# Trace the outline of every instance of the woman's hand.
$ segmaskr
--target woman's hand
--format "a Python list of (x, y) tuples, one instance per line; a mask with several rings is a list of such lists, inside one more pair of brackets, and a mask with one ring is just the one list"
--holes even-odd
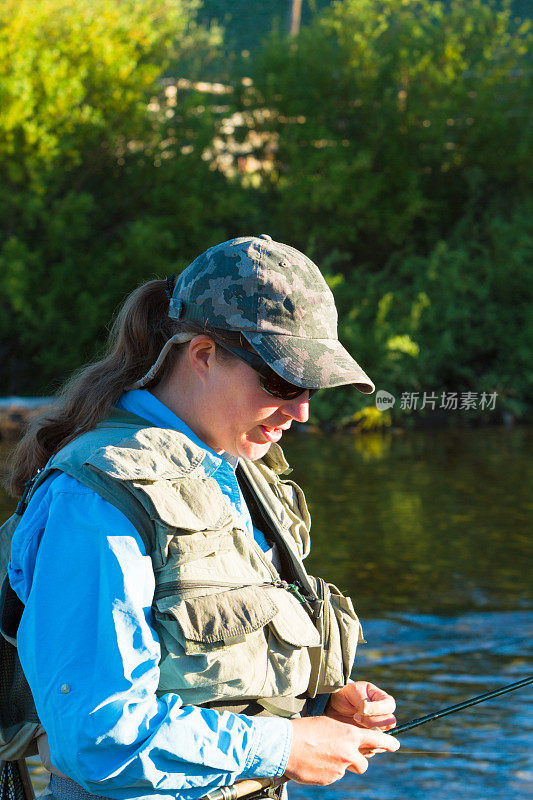
[(325, 714), (335, 720), (364, 728), (376, 728), (385, 731), (395, 727), (396, 721), (393, 713), (396, 705), (393, 697), (373, 684), (365, 681), (358, 681), (353, 683), (349, 683), (331, 695), (326, 708)]
[(396, 751), (400, 745), (397, 739), (380, 731), (364, 729), (323, 716), (291, 720), (293, 727), (293, 739), (285, 776), (290, 779), (305, 784), (328, 785), (342, 778), (347, 771), (363, 774), (368, 766), (368, 755), (375, 752)]

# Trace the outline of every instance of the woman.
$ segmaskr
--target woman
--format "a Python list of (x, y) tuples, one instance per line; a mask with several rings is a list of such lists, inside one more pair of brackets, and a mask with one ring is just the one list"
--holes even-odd
[(46, 762), (48, 746), (53, 766), (48, 798), (199, 798), (213, 788), (253, 776), (286, 777), (304, 783), (328, 785), (349, 771), (365, 772), (368, 755), (400, 746), (385, 730), (394, 726), (394, 698), (371, 684), (348, 681), (360, 627), (350, 602), (322, 580), (309, 577), (302, 563), (309, 549), (309, 515), (300, 489), (282, 476), (290, 472), (277, 443), (293, 421), (305, 423), (313, 390), (352, 383), (363, 392), (373, 392), (373, 383), (337, 340), (335, 301), (316, 266), (301, 253), (264, 235), (231, 240), (201, 254), (176, 280), (147, 282), (130, 296), (116, 321), (107, 357), (80, 372), (67, 389), (62, 404), (27, 433), (13, 461), (13, 488), (18, 492), (38, 468), (45, 468), (30, 486), (12, 542), (9, 581), (25, 607), (18, 633), (19, 655), (45, 732), (39, 746)]

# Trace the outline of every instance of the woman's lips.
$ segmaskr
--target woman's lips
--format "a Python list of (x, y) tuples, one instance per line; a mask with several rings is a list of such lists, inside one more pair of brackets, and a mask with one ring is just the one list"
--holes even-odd
[(270, 428), (260, 424), (260, 428), (264, 436), (269, 442), (273, 443), (277, 442), (281, 438), (283, 434), (283, 430), (280, 428)]

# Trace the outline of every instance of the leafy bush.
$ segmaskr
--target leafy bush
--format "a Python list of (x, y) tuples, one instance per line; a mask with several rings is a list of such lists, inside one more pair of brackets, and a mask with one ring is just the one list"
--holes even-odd
[(4, 310), (0, 324), (2, 392), (48, 392), (74, 368), (96, 354), (110, 316), (125, 294), (140, 282), (175, 271), (208, 246), (239, 231), (241, 200), (223, 178), (201, 156), (214, 131), (212, 114), (204, 112), (205, 97), (195, 91), (180, 97), (180, 103), (160, 79), (168, 65), (190, 67), (215, 46), (214, 36), (194, 24), (195, 3), (188, 0), (155, 0), (134, 4), (126, 0), (77, 0), (66, 5), (62, 0), (3, 0), (0, 6), (0, 73), (2, 81), (0, 124), (0, 200), (3, 212), (0, 222), (0, 296)]
[(255, 63), (255, 83), (247, 101), (267, 109), (263, 128), (277, 140), (274, 169), (264, 174), (269, 187), (273, 227), (281, 238), (291, 239), (304, 250), (311, 242), (320, 256), (336, 248), (353, 255), (358, 268), (368, 271), (381, 268), (397, 250), (426, 248), (446, 236), (460, 218), (473, 207), (483, 208), (488, 198), (526, 193), (531, 154), (531, 127), (528, 123), (531, 92), (531, 68), (526, 53), (531, 39), (529, 22), (515, 25), (508, 4), (501, 9), (481, 0), (410, 0), (345, 0), (331, 4), (294, 42), (272, 34)]
[[(531, 414), (533, 317), (531, 306), (532, 204), (528, 182), (531, 164), (529, 24), (515, 19), (508, 5), (477, 0), (344, 0), (327, 6), (295, 39), (274, 33), (246, 60), (255, 80), (241, 82), (241, 67), (235, 71), (236, 94), (219, 97), (197, 89), (182, 91), (170, 77), (226, 75), (235, 65), (220, 45), (220, 30), (198, 26), (196, 0), (75, 0), (67, 5), (61, 0), (0, 0), (0, 301), (0, 373), (3, 393), (49, 393), (73, 368), (96, 355), (111, 314), (135, 284), (177, 271), (208, 246), (233, 236), (265, 231), (306, 251), (325, 271), (338, 303), (340, 337), (378, 385), (396, 394), (413, 391), (498, 391), (502, 407), (524, 420)], [(311, 408), (316, 421), (336, 423), (352, 419), (367, 427), (390, 422), (375, 412), (374, 400), (349, 387), (318, 394)], [(221, 168), (221, 149), (234, 173)], [(392, 421), (406, 420), (395, 405)]]
[[(371, 274), (348, 270), (349, 277), (340, 274), (330, 277), (340, 314), (340, 337), (380, 388), (393, 393), (398, 401), (403, 392), (457, 392), (498, 393), (496, 420), (503, 409), (522, 419), (530, 417), (533, 380), (531, 345), (533, 338), (533, 286), (530, 266), (533, 260), (533, 202), (505, 214), (500, 209), (490, 208), (478, 221), (463, 219), (445, 240), (438, 242), (427, 256), (409, 254), (392, 261), (380, 272)], [(347, 390), (335, 399), (325, 392), (317, 395), (313, 411), (317, 420), (350, 420), (354, 413), (374, 403), (374, 398), (361, 395), (353, 390)], [(396, 422), (405, 423), (406, 416), (397, 403), (392, 411)]]
[[(262, 194), (271, 215), (271, 233), (311, 253), (330, 275), (339, 308), (341, 337), (379, 385), (397, 393), (417, 390), (498, 391), (511, 412), (523, 417), (531, 395), (531, 281), (531, 224), (530, 220), (531, 126), (529, 122), (532, 73), (527, 55), (531, 24), (514, 19), (509, 5), (475, 0), (346, 0), (333, 3), (291, 42), (273, 33), (255, 61), (254, 84), (243, 97), (260, 121), (267, 146), (274, 142), (273, 160), (262, 173)], [(347, 419), (374, 401), (346, 389), (334, 397), (322, 392), (313, 405), (316, 420)]]

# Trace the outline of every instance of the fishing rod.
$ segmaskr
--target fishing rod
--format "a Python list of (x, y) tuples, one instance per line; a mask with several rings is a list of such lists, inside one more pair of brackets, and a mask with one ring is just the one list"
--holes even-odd
[[(498, 696), (516, 690), (529, 684), (533, 683), (533, 675), (519, 681), (482, 694), (464, 701), (431, 713), (419, 718), (414, 719), (386, 732), (388, 734), (396, 736), (406, 731), (439, 718)], [(223, 786), (209, 792), (202, 800), (236, 800), (243, 797), (249, 797), (263, 790), (281, 785), (286, 782), (286, 778), (259, 778), (243, 780), (230, 786)]]
[(497, 696), (513, 691), (529, 684), (533, 683), (533, 675), (526, 678), (495, 690), (490, 691), (456, 704), (447, 707), (419, 718), (414, 719), (386, 732), (395, 736), (406, 731), (439, 718), (490, 699)]

